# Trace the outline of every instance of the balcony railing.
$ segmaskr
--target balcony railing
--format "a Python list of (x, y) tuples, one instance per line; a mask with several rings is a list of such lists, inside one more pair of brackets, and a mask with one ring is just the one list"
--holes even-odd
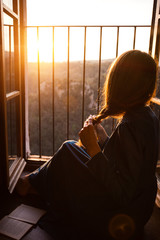
[[(83, 125), (84, 120), (90, 113), (95, 114), (99, 111), (101, 104), (101, 99), (100, 95), (105, 78), (107, 68), (116, 56), (117, 57), (123, 51), (134, 49), (139, 49), (147, 52), (149, 51), (149, 38), (151, 26), (146, 25), (140, 26), (131, 26), (125, 25), (127, 26), (27, 26), (28, 38), (31, 30), (37, 43), (36, 56), (36, 61), (32, 62), (28, 62), (27, 72), (27, 82), (29, 86), (28, 96), (29, 104), (29, 121), (27, 121), (27, 129), (29, 123), (29, 131), (31, 154), (28, 147), (27, 152), (28, 157), (33, 157), (34, 154), (41, 159), (44, 155), (48, 156), (53, 154), (62, 141), (66, 139), (74, 138), (80, 129)], [(67, 56), (63, 63), (58, 63), (55, 56), (56, 50), (55, 37), (56, 39), (56, 30), (61, 28), (68, 32), (66, 34), (66, 50)], [(76, 29), (81, 29), (83, 33), (83, 47), (81, 48), (82, 58), (73, 62), (71, 55), (72, 43), (72, 37), (71, 33)], [(43, 63), (41, 57), (40, 41), (44, 36), (42, 33), (44, 28), (50, 31), (51, 44), (50, 51), (52, 58), (50, 63)], [(87, 49), (91, 43), (87, 42), (88, 36), (90, 29), (94, 29), (98, 30), (98, 56), (96, 61), (92, 61), (87, 58)], [(105, 31), (114, 32), (114, 47), (112, 51), (113, 55), (107, 64), (105, 60), (104, 52), (106, 48), (105, 44), (107, 44)], [(148, 43), (145, 47), (138, 45), (138, 34), (144, 31), (148, 38), (144, 37), (143, 41)], [(122, 41), (129, 39), (129, 32), (132, 31), (132, 38), (130, 41), (130, 46), (124, 46), (121, 50)], [(106, 126), (109, 132), (113, 129), (115, 124), (114, 120), (107, 120)], [(81, 79), (74, 82), (75, 74), (72, 73), (74, 68), (78, 69), (78, 74), (81, 74)], [(96, 76), (91, 78), (95, 81), (90, 81), (91, 77), (87, 71), (88, 69), (92, 70), (96, 68)], [(88, 103), (87, 96), (92, 97), (92, 105), (89, 109), (87, 106)], [(60, 108), (64, 107), (63, 118), (61, 119), (57, 116), (61, 115)], [(81, 109), (76, 105), (75, 107), (74, 102), (77, 97)], [(94, 86), (94, 90), (87, 87), (92, 84)], [(125, 37), (122, 37), (122, 33), (125, 28)], [(61, 95), (61, 97), (57, 97), (58, 90)], [(44, 44), (44, 48), (47, 46), (45, 40), (42, 45)], [(45, 142), (49, 143), (45, 150)], [(60, 79), (60, 75), (63, 78), (65, 74), (65, 79)], [(44, 127), (44, 123), (48, 122), (47, 126)], [(113, 38), (109, 33), (108, 38)], [(44, 85), (48, 83), (48, 88)], [(74, 92), (74, 91), (77, 87), (79, 89)], [(46, 136), (45, 132), (50, 133)], [(62, 100), (64, 103), (59, 104)], [(79, 116), (73, 117), (74, 114)], [(60, 135), (64, 136), (59, 139)], [(30, 46), (28, 44), (28, 52)], [(49, 75), (50, 80), (47, 79)], [(45, 104), (47, 100), (48, 105)], [(55, 140), (59, 141), (57, 144)], [(72, 111), (74, 107), (75, 111)], [(33, 118), (35, 119), (33, 123)]]

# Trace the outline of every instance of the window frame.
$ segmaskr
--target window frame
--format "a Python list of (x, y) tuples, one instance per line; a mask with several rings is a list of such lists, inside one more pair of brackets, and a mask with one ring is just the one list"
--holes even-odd
[[(12, 193), (20, 175), (25, 167), (26, 163), (23, 157), (23, 144), (22, 123), (23, 125), (22, 118), (22, 104), (21, 97), (22, 93), (21, 80), (21, 65), (20, 61), (21, 57), (20, 46), (20, 25), (21, 21), (20, 12), (20, 0), (13, 0), (13, 11), (1, 1), (0, 4), (0, 70), (0, 82), (1, 86), (0, 91), (0, 112), (1, 116), (0, 133), (0, 149), (1, 147), (0, 156), (0, 188), (8, 188), (9, 192)], [(15, 91), (13, 91), (6, 93), (5, 63), (4, 32), (4, 22), (3, 17), (4, 13), (13, 19), (14, 33), (13, 37), (14, 39), (14, 54), (15, 60), (14, 58), (15, 70)], [(17, 152), (17, 156), (10, 168), (9, 167), (8, 145), (7, 112), (7, 103), (11, 102), (15, 98), (16, 110), (16, 130)], [(21, 12), (23, 12), (23, 4), (22, 4), (21, 8)]]

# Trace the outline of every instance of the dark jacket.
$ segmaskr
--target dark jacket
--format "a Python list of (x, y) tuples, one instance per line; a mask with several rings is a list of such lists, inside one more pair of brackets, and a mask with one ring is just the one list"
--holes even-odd
[(157, 118), (149, 106), (145, 107), (140, 107), (129, 112), (125, 115), (111, 136), (107, 141), (102, 151), (92, 158), (87, 164), (90, 169), (98, 181), (105, 186), (108, 197), (110, 200), (110, 209), (116, 210), (120, 213), (126, 213), (131, 216), (134, 221), (137, 228), (144, 225), (148, 220), (151, 215), (153, 208), (157, 189), (155, 173), (156, 165), (158, 157), (158, 137), (159, 133), (158, 128), (159, 123)]

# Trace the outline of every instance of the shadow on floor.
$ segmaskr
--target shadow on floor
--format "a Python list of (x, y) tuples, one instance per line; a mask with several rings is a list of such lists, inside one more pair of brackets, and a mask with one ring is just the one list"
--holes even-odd
[[(18, 206), (23, 203), (24, 204), (30, 205), (36, 207), (44, 209), (46, 208), (44, 201), (38, 197), (33, 195), (29, 195), (26, 197), (20, 197), (16, 194), (15, 193), (11, 195), (7, 192), (2, 194), (1, 193), (0, 204), (0, 219), (11, 212)], [(160, 209), (156, 206), (155, 205), (153, 213), (150, 219), (146, 225), (144, 229), (144, 236), (142, 240), (160, 240)], [(37, 226), (33, 228), (32, 228), (29, 233), (28, 233), (21, 239), (24, 240), (54, 240), (51, 236), (38, 226)], [(10, 238), (5, 237), (1, 235), (0, 240), (9, 240)]]

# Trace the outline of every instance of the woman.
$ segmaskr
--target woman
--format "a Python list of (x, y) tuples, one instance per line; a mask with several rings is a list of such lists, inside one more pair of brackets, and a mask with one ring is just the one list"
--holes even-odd
[[(156, 184), (155, 171), (158, 154), (158, 120), (148, 105), (151, 98), (155, 90), (156, 74), (156, 64), (150, 55), (141, 51), (133, 50), (124, 53), (114, 61), (108, 73), (104, 88), (105, 102), (104, 106), (97, 116), (91, 116), (85, 121), (84, 126), (79, 133), (80, 142), (71, 141), (67, 141), (63, 144), (50, 161), (38, 170), (22, 179), (19, 188), (23, 186), (19, 193), (25, 195), (33, 188), (44, 197), (47, 203), (54, 222), (55, 229), (61, 229), (59, 236), (64, 239), (97, 239), (108, 239), (112, 238), (123, 239), (134, 238), (143, 227), (151, 215), (153, 209), (156, 193)], [(109, 137), (100, 123), (108, 117), (115, 117), (121, 119), (115, 130), (110, 137)]]

